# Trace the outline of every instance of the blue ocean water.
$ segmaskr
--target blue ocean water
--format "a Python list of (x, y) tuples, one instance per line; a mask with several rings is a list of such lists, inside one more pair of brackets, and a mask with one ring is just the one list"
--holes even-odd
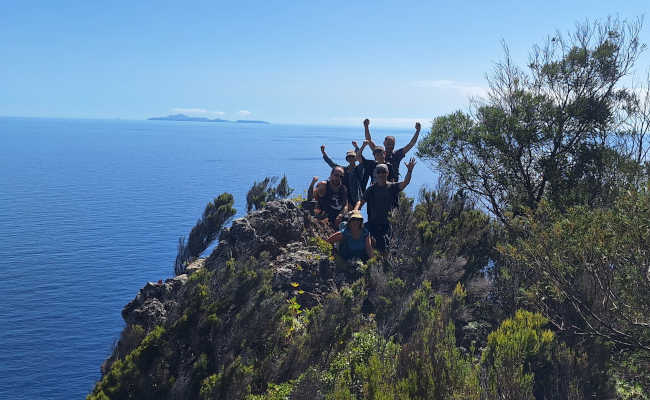
[[(0, 377), (0, 399), (83, 399), (100, 377), (99, 368), (124, 326), (120, 312), (146, 282), (172, 277), (178, 237), (187, 234), (202, 212), (206, 203), (222, 192), (234, 194), (239, 217), (245, 213), (245, 194), (254, 180), (285, 173), (298, 194), (304, 193), (313, 175), (327, 178), (330, 170), (322, 160), (319, 147), (326, 143), (329, 155), (341, 164), (346, 150), (351, 149), (351, 140), (364, 141), (361, 120), (358, 128), (149, 121), (87, 120), (0, 118)], [(414, 197), (423, 184), (433, 185), (436, 176), (420, 161), (415, 169), (407, 194)], [(375, 130), (374, 138), (379, 142), (388, 134), (396, 136), (398, 147), (410, 141), (412, 128), (401, 130)]]

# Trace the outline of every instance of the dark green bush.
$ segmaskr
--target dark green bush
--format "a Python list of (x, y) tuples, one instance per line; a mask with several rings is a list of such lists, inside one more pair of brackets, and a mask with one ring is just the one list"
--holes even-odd
[(232, 207), (234, 203), (234, 199), (232, 195), (227, 193), (223, 193), (211, 202), (207, 204), (201, 218), (197, 222), (190, 232), (187, 242), (184, 237), (179, 238), (178, 250), (174, 268), (175, 274), (178, 275), (183, 274), (188, 264), (201, 255), (218, 236), (223, 226), (236, 214), (236, 210)]
[(294, 189), (289, 187), (286, 175), (284, 175), (277, 186), (273, 186), (278, 179), (278, 177), (265, 177), (262, 181), (253, 183), (247, 194), (247, 211), (257, 210), (262, 208), (269, 202), (275, 200), (289, 197), (293, 193)]

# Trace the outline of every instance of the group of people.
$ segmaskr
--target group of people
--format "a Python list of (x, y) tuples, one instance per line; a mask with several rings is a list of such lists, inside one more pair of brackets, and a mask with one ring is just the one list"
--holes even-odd
[[(346, 166), (336, 164), (327, 154), (322, 144), (321, 151), (324, 160), (332, 169), (328, 179), (319, 182), (318, 177), (314, 177), (308, 189), (308, 201), (313, 202), (315, 215), (326, 218), (336, 232), (328, 238), (329, 243), (338, 245), (339, 254), (346, 259), (358, 258), (364, 260), (372, 257), (375, 250), (383, 252), (387, 250), (391, 232), (388, 218), (391, 210), (397, 206), (399, 194), (410, 182), (413, 169), (416, 163), (413, 157), (405, 165), (407, 171), (404, 179), (400, 181), (400, 165), (407, 153), (416, 145), (421, 126), (419, 122), (415, 124), (415, 132), (409, 144), (395, 151), (395, 138), (389, 135), (384, 139), (383, 146), (377, 145), (373, 142), (369, 127), (370, 123), (369, 119), (364, 119), (365, 140), (360, 148), (355, 140), (351, 142), (354, 148), (346, 153)], [(362, 154), (367, 145), (372, 150), (373, 158), (366, 159)], [(360, 211), (367, 204), (368, 223), (363, 223), (364, 218)]]

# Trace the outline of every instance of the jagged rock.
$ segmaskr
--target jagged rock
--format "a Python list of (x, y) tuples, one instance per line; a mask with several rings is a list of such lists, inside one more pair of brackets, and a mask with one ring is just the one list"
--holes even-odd
[(273, 289), (287, 291), (296, 296), (301, 305), (308, 307), (318, 304), (325, 293), (329, 291), (324, 282), (331, 278), (334, 272), (335, 266), (328, 255), (323, 255), (319, 249), (315, 246), (306, 247), (298, 243), (293, 243), (282, 249), (280, 255), (272, 261), (270, 266), (273, 271)]
[(190, 263), (186, 268), (185, 273), (188, 277), (189, 276), (204, 267), (206, 260), (205, 258), (199, 258)]
[(164, 325), (166, 322), (170, 313), (174, 311), (178, 304), (178, 293), (186, 282), (188, 278), (187, 274), (183, 274), (171, 279), (166, 280), (164, 283), (157, 283), (149, 282), (141, 289), (136, 297), (123, 308), (122, 315), (127, 324), (135, 324), (143, 326), (148, 330), (158, 325)]
[(219, 239), (219, 244), (206, 262), (207, 268), (214, 268), (226, 260), (233, 258), (239, 259), (258, 256), (264, 250), (273, 256), (279, 255), (280, 249), (290, 243), (299, 241), (306, 243), (308, 238), (315, 235), (324, 236), (332, 232), (326, 225), (313, 218), (306, 212), (300, 209), (291, 200), (280, 200), (268, 203), (263, 209), (252, 212), (245, 217), (235, 220), (230, 228), (223, 229)]

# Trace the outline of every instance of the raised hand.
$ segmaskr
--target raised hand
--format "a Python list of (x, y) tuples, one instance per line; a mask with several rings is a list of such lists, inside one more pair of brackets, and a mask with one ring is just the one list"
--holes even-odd
[(312, 180), (312, 185), (316, 182), (318, 181), (318, 176), (314, 176)]
[(325, 154), (323, 153), (325, 153), (325, 145), (321, 145), (320, 147), (321, 153)]
[(416, 132), (420, 132), (421, 126), (420, 122), (416, 122), (415, 126)]
[(416, 163), (415, 158), (411, 158), (408, 163), (405, 163), (405, 165), (409, 171), (412, 171)]
[(369, 119), (365, 119), (363, 122), (364, 127), (367, 128), (369, 127), (370, 121)]
[(352, 144), (355, 149), (359, 148), (358, 147), (358, 143), (356, 141), (352, 141)]

